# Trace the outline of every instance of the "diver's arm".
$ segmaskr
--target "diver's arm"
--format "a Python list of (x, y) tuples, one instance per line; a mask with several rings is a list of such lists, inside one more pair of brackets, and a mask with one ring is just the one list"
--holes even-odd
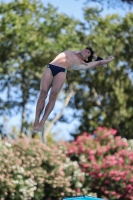
[[(94, 61), (104, 60), (102, 57), (98, 56), (95, 54), (94, 53), (93, 58), (96, 60)], [(106, 68), (107, 67), (109, 66), (106, 64), (102, 64), (102, 66)]]

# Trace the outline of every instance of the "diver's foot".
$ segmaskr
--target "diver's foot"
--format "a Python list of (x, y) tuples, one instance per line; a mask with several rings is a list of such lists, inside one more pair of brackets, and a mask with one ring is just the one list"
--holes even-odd
[(32, 128), (35, 133), (37, 131), (37, 129), (39, 122), (34, 122), (33, 127), (34, 128)]
[(36, 131), (41, 132), (44, 130), (44, 123), (41, 122), (37, 124)]

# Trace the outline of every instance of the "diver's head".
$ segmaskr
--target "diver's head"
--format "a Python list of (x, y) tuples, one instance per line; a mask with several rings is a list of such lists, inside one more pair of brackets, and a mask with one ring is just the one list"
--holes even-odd
[(92, 61), (93, 56), (95, 52), (94, 51), (91, 47), (87, 47), (84, 49), (88, 50), (88, 59), (85, 60), (86, 63), (87, 61), (87, 63)]

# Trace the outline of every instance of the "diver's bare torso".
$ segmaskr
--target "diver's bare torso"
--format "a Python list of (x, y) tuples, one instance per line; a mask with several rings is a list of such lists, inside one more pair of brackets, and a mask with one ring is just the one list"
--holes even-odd
[(83, 61), (80, 57), (77, 52), (71, 51), (65, 51), (57, 55), (53, 61), (51, 62), (50, 63), (50, 64), (65, 68), (65, 69), (69, 70), (67, 69), (72, 69), (76, 70), (85, 69), (87, 65), (87, 63)]

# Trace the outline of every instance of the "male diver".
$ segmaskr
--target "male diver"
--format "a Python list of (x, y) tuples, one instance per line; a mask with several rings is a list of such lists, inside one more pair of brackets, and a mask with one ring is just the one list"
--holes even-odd
[[(67, 70), (85, 70), (93, 68), (97, 66), (104, 65), (102, 66), (107, 67), (107, 63), (111, 62), (114, 58), (115, 57), (111, 56), (108, 59), (104, 60), (100, 57), (97, 57), (94, 53), (93, 49), (90, 47), (86, 47), (85, 49), (78, 51), (80, 52), (72, 51), (65, 51), (57, 55), (52, 62), (49, 63), (42, 76), (40, 86), (40, 93), (39, 98), (37, 102), (35, 120), (33, 126), (33, 131), (43, 131), (44, 125), (44, 124), (54, 107), (58, 93), (59, 93), (64, 83), (66, 78)], [(40, 119), (40, 117), (45, 105), (45, 101), (47, 97), (48, 92), (51, 87), (50, 97), (49, 95), (49, 101), (45, 109), (44, 116), (43, 114), (42, 119)], [(93, 62), (92, 59), (96, 59)]]

